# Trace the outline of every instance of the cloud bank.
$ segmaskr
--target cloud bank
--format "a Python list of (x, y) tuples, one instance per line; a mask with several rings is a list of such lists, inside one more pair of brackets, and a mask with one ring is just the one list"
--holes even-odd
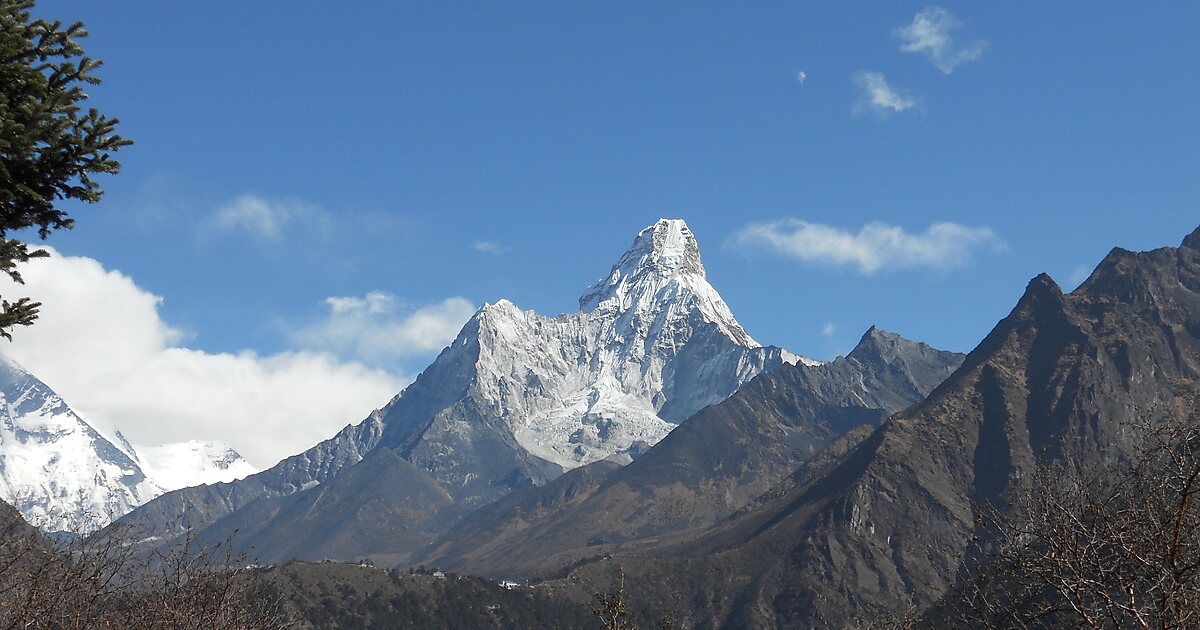
[(785, 219), (776, 221), (753, 223), (737, 231), (727, 242), (727, 246), (753, 253), (769, 253), (807, 262), (852, 268), (867, 276), (885, 270), (924, 268), (939, 270), (948, 270), (966, 265), (971, 261), (974, 252), (981, 248), (1000, 250), (1006, 246), (988, 227), (970, 227), (948, 222), (934, 223), (921, 233), (911, 233), (900, 227), (878, 222), (868, 223), (856, 232), (796, 219)]
[(952, 33), (963, 25), (946, 10), (938, 7), (929, 7), (915, 15), (911, 24), (895, 29), (894, 33), (902, 42), (900, 51), (925, 55), (943, 74), (949, 75), (960, 65), (980, 59), (987, 46), (987, 41), (980, 39), (961, 45), (955, 44)]
[[(41, 317), (34, 326), (15, 330), (15, 341), (0, 349), (50, 386), (103, 431), (121, 430), (134, 444), (155, 445), (193, 439), (222, 440), (240, 452), (253, 464), (263, 468), (329, 437), (346, 424), (360, 422), (372, 409), (382, 406), (406, 384), (402, 376), (315, 347), (263, 356), (254, 352), (212, 353), (183, 346), (186, 336), (163, 320), (159, 312), (161, 298), (137, 286), (132, 279), (89, 258), (61, 256), (49, 248), (53, 257), (32, 261), (21, 269), (28, 285), (20, 287), (0, 283), (0, 294), (29, 295), (43, 304)], [(400, 318), (388, 312), (391, 297), (332, 298), (330, 318), (311, 329), (336, 332), (336, 344), (361, 349), (368, 341), (384, 344), (389, 353), (412, 354), (436, 347), (454, 337), (452, 320), (466, 320), (469, 303), (457, 297)], [(381, 341), (382, 335), (397, 332), (402, 336), (398, 341)]]

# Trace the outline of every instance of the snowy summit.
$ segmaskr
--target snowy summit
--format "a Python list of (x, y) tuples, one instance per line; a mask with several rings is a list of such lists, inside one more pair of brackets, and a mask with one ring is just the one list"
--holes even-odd
[(6, 357), (0, 356), (0, 498), (17, 508), (27, 521), (47, 531), (86, 531), (100, 526), (160, 494), (162, 490), (145, 473), (127, 444), (118, 437), (112, 440), (105, 437), (72, 409), (50, 388)]
[[(478, 347), (478, 355), (470, 358), (478, 375), (473, 385), (489, 414), (501, 418), (519, 445), (533, 455), (568, 469), (616, 455), (627, 457), (661, 440), (676, 425), (704, 407), (723, 400), (756, 374), (804, 359), (779, 348), (761, 346), (742, 328), (716, 290), (708, 283), (696, 238), (682, 219), (662, 219), (642, 230), (608, 273), (584, 292), (579, 301), (581, 311), (552, 318), (519, 309), (506, 299), (483, 307), (461, 332), (453, 347)], [(451, 360), (452, 352), (437, 361)]]

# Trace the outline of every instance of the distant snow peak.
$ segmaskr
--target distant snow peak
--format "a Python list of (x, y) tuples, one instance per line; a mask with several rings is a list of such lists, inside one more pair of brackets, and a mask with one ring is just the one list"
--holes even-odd
[(155, 481), (167, 491), (194, 486), (233, 481), (259, 472), (236, 451), (219, 441), (190, 440), (153, 447), (140, 447), (139, 451), (143, 465)]
[(789, 365), (802, 365), (810, 367), (816, 367), (827, 362), (818, 360), (793, 353), (785, 349), (781, 349), (782, 362)]
[(105, 437), (74, 411), (50, 388), (6, 357), (0, 357), (0, 497), (18, 509), (28, 522), (48, 531), (86, 531), (100, 526), (160, 494), (162, 490), (142, 470), (132, 449), (119, 438), (115, 442)]
[(88, 531), (102, 526), (167, 491), (189, 486), (236, 480), (258, 472), (235, 451), (220, 442), (191, 441), (149, 448), (136, 448), (118, 431), (109, 436), (93, 427), (48, 386), (7, 357), (0, 355), (0, 498), (17, 508), (28, 522), (47, 531)]

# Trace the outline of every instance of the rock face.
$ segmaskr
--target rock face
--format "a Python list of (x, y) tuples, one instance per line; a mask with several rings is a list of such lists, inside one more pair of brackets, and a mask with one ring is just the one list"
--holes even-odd
[[(705, 531), (620, 560), (629, 582), (654, 586), (641, 602), (653, 608), (655, 600), (699, 602), (684, 623), (708, 620), (731, 627), (843, 627), (853, 616), (935, 602), (955, 581), (971, 542), (989, 534), (976, 528), (977, 511), (984, 502), (1003, 506), (1035, 462), (1069, 457), (1081, 462), (1122, 459), (1132, 453), (1136, 425), (1183, 419), (1196, 412), (1200, 389), (1200, 233), (1198, 229), (1178, 247), (1135, 253), (1115, 248), (1079, 289), (1066, 296), (1047, 275), (1035, 277), (1012, 312), (972, 351), (959, 369), (921, 403), (897, 415), (844, 454), (830, 458), (816, 474), (804, 474), (759, 505)], [(610, 560), (579, 567), (573, 579), (604, 581)]]
[(161, 490), (143, 471), (130, 447), (118, 437), (114, 438), (120, 446), (102, 435), (47, 386), (9, 359), (0, 356), (0, 498), (18, 509), (25, 520), (46, 531), (66, 531), (87, 530), (104, 524), (159, 494)]
[(469, 515), (426, 553), (423, 563), (471, 573), (501, 577), (547, 575), (584, 558), (605, 555), (617, 544), (711, 525), (740, 509), (777, 484), (831, 440), (856, 427), (876, 427), (890, 415), (922, 399), (960, 364), (964, 355), (941, 351), (871, 328), (848, 356), (822, 365), (790, 365), (757, 377), (727, 400), (704, 409), (640, 457), (623, 468), (604, 460), (572, 471), (543, 487), (523, 488)]
[[(291, 531), (281, 520), (288, 512), (277, 499), (328, 483), (376, 449), (388, 449), (413, 468), (404, 474), (426, 474), (450, 496), (458, 510), (486, 505), (518, 487), (544, 484), (570, 469), (611, 457), (628, 459), (654, 444), (696, 411), (726, 398), (754, 376), (793, 363), (817, 364), (777, 348), (760, 346), (743, 329), (706, 279), (696, 240), (684, 221), (663, 219), (644, 229), (606, 277), (589, 288), (580, 301), (581, 311), (552, 318), (525, 311), (504, 300), (479, 309), (454, 340), (412, 384), (364, 422), (264, 472), (236, 482), (172, 492), (138, 510), (126, 520), (149, 528), (149, 534), (168, 537), (185, 523), (204, 527), (256, 501), (271, 502), (271, 510), (259, 503), (255, 526)], [(357, 492), (348, 484), (338, 492)], [(393, 526), (405, 527), (399, 515)]]

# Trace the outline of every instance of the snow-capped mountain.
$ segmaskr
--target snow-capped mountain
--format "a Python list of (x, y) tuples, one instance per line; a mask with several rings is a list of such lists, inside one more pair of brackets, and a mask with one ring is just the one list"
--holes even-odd
[(100, 527), (169, 490), (204, 484), (233, 481), (258, 472), (239, 453), (220, 442), (191, 441), (136, 449), (119, 431), (107, 437), (73, 409), (51, 388), (8, 358), (0, 354), (0, 499), (16, 507), (27, 521), (46, 531), (85, 531)]
[(468, 322), (451, 345), (410, 386), (382, 410), (383, 433), (379, 444), (432, 475), (460, 500), (471, 506), (488, 502), (521, 485), (544, 483), (569, 469), (610, 457), (624, 462), (659, 441), (678, 424), (706, 406), (725, 399), (754, 376), (787, 363), (813, 362), (776, 347), (762, 347), (744, 330), (706, 278), (697, 241), (684, 221), (663, 219), (642, 230), (606, 276), (584, 291), (578, 312), (550, 317), (522, 310), (506, 300), (483, 306)]
[(160, 494), (162, 490), (143, 470), (127, 443), (119, 438), (109, 440), (75, 412), (50, 388), (7, 358), (0, 356), (0, 498), (17, 508), (29, 523), (47, 531), (89, 529), (102, 525)]
[(156, 483), (166, 491), (187, 487), (214, 483), (229, 482), (246, 477), (259, 471), (237, 452), (224, 443), (217, 441), (190, 440), (153, 447), (139, 447), (136, 453), (142, 466)]
[(459, 346), (478, 345), (478, 356), (472, 358), (476, 377), (472, 387), (487, 416), (503, 423), (523, 449), (567, 469), (655, 444), (681, 422), (704, 407), (723, 400), (756, 374), (797, 360), (815, 363), (778, 348), (764, 348), (743, 329), (714, 288), (708, 283), (696, 239), (683, 220), (662, 220), (642, 230), (608, 275), (589, 287), (579, 300), (580, 312), (552, 318), (519, 309), (506, 299), (484, 307), (454, 343)]
[[(349, 426), (330, 439), (244, 480), (170, 492), (125, 518), (166, 538), (179, 532), (181, 514), (193, 528), (215, 523), (278, 533), (300, 531), (288, 518), (313, 518), (313, 506), (352, 505), (368, 490), (346, 472), (384, 448), (410, 466), (404, 476), (429, 475), (453, 501), (456, 511), (486, 504), (521, 486), (546, 483), (572, 468), (607, 457), (625, 463), (705, 406), (724, 400), (757, 374), (791, 363), (818, 364), (776, 347), (761, 346), (743, 329), (706, 277), (697, 241), (684, 221), (662, 219), (642, 230), (606, 276), (586, 289), (577, 312), (551, 317), (520, 309), (506, 299), (484, 306), (467, 322), (455, 340), (406, 389), (360, 424)], [(275, 530), (258, 511), (269, 507), (275, 515)], [(379, 527), (380, 514), (373, 512), (359, 520)], [(356, 515), (348, 512), (337, 517), (349, 523)]]

